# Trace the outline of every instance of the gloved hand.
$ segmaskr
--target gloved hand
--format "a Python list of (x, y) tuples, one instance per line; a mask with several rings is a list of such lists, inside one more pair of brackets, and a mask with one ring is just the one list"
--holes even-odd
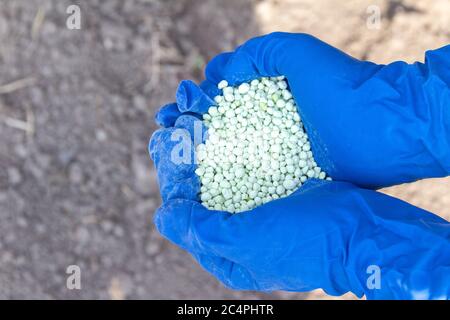
[(408, 182), (424, 178), (448, 176), (450, 172), (450, 46), (427, 52), (425, 64), (417, 63), (411, 65), (403, 62), (381, 65), (355, 59), (309, 35), (303, 34), (274, 33), (248, 41), (234, 52), (219, 55), (208, 64), (206, 71), (206, 80), (202, 86), (209, 93), (214, 93), (216, 83), (224, 78), (233, 85), (263, 76), (285, 75), (298, 106), (300, 115), (308, 133), (317, 163), (335, 180), (348, 181), (364, 187), (375, 188)]
[[(223, 212), (209, 211), (198, 203), (199, 182), (194, 172), (196, 165), (191, 161), (175, 164), (171, 158), (180, 137), (186, 140), (193, 135), (193, 123), (213, 104), (211, 97), (218, 93), (215, 84), (224, 78), (233, 85), (262, 76), (286, 75), (308, 133), (317, 163), (335, 179), (345, 180), (369, 187), (383, 186), (426, 177), (446, 175), (449, 171), (449, 112), (443, 105), (449, 101), (448, 87), (449, 77), (444, 72), (450, 63), (444, 59), (447, 48), (428, 54), (427, 65), (408, 65), (401, 63), (383, 66), (357, 61), (307, 35), (273, 34), (251, 40), (234, 52), (220, 55), (207, 66), (207, 80), (198, 87), (191, 82), (182, 82), (177, 93), (177, 103), (164, 106), (157, 116), (157, 123), (169, 128), (157, 131), (152, 138), (149, 149), (157, 169), (163, 203), (154, 220), (162, 234), (188, 251), (207, 269), (227, 285), (239, 289), (273, 290), (277, 289), (305, 291), (320, 287), (332, 295), (351, 291), (358, 295), (365, 293), (371, 298), (426, 298), (449, 297), (449, 226), (446, 221), (395, 199), (345, 183), (311, 181), (290, 197), (272, 202), (250, 211), (232, 216)], [(371, 264), (381, 268), (381, 289), (368, 291), (364, 281), (368, 276), (366, 270)], [(193, 160), (193, 148), (188, 148), (188, 159)]]
[(273, 290), (308, 291), (319, 288), (332, 295), (340, 295), (350, 291), (360, 297), (364, 294), (370, 299), (421, 299), (450, 298), (450, 224), (439, 217), (401, 201), (374, 191), (362, 189), (345, 182), (331, 182), (320, 180), (310, 180), (290, 196), (267, 203), (252, 210), (232, 215), (226, 212), (208, 210), (198, 202), (199, 181), (194, 172), (196, 166), (192, 163), (177, 163), (173, 161), (173, 152), (181, 142), (175, 138), (178, 130), (187, 134), (182, 138), (192, 146), (183, 148), (192, 152), (194, 144), (191, 140), (195, 118), (189, 115), (182, 115), (176, 122), (175, 127), (159, 130), (153, 135), (149, 148), (157, 170), (164, 203), (156, 213), (155, 224), (161, 234), (190, 253), (202, 266), (230, 288), (246, 290)]

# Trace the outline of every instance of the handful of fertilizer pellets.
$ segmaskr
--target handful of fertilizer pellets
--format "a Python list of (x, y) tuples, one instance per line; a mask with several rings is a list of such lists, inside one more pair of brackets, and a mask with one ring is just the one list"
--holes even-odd
[(206, 143), (197, 145), (196, 152), (198, 167), (195, 171), (201, 182), (200, 197), (203, 205), (209, 209), (227, 211), (232, 213), (245, 211), (270, 201), (287, 196), (296, 190), (309, 178), (330, 179), (315, 162), (309, 141), (285, 78), (281, 76), (253, 80), (249, 83), (243, 83), (236, 87), (228, 86), (227, 81), (223, 80), (217, 85), (223, 94), (215, 97), (216, 106), (211, 106), (203, 118), (204, 124), (208, 129)]

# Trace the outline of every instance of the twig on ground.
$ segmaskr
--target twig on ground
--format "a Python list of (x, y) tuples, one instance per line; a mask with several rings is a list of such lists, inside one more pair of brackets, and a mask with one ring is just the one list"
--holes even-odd
[(36, 39), (38, 35), (42, 25), (45, 19), (45, 11), (40, 6), (37, 12), (33, 21), (31, 32), (32, 39), (34, 40)]
[(34, 134), (35, 130), (35, 118), (34, 113), (30, 107), (26, 107), (26, 121), (10, 117), (3, 117), (2, 119), (5, 125), (9, 126), (9, 127), (25, 131), (27, 135), (27, 138), (31, 138)]
[(5, 117), (3, 120), (6, 125), (10, 127), (22, 130), (28, 132), (30, 131), (30, 127), (28, 122), (13, 118), (9, 117)]
[(20, 79), (4, 85), (0, 85), (0, 95), (3, 94), (11, 93), (31, 85), (35, 83), (36, 79), (37, 78), (32, 77), (28, 77), (26, 78)]

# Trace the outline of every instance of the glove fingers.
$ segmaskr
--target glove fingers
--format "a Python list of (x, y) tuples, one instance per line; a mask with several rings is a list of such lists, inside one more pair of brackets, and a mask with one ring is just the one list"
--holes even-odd
[(176, 95), (176, 99), (178, 106), (178, 108), (182, 113), (187, 112), (195, 113), (200, 115), (206, 113), (209, 107), (215, 104), (215, 102), (197, 85), (193, 82), (189, 80), (184, 80), (180, 82)]
[(155, 131), (149, 143), (149, 153), (155, 164), (158, 175), (158, 180), (163, 201), (175, 198), (181, 198), (194, 200), (198, 199), (198, 192), (200, 188), (200, 182), (195, 172), (196, 167), (195, 163), (194, 148), (191, 135), (187, 129), (183, 128), (169, 128)]
[[(154, 222), (159, 232), (169, 240), (193, 255), (202, 267), (212, 274), (228, 287), (235, 289), (246, 290), (257, 290), (257, 286), (249, 271), (242, 266), (223, 257), (217, 254), (209, 248), (202, 247), (201, 239), (197, 239), (197, 235), (192, 226), (198, 222), (207, 224), (211, 227), (214, 227), (212, 222), (197, 220), (200, 218), (195, 214), (200, 211), (205, 214), (204, 218), (208, 219), (207, 214), (211, 220), (222, 219), (230, 214), (222, 212), (209, 211), (205, 208), (196, 202), (179, 199), (174, 199), (162, 205), (157, 211), (154, 218)], [(217, 228), (209, 230), (214, 234), (218, 232), (227, 232), (224, 230), (218, 230)]]
[(156, 123), (165, 128), (174, 126), (177, 119), (184, 113), (190, 114), (195, 116), (196, 114), (200, 115), (206, 112), (211, 105), (215, 104), (212, 98), (216, 95), (220, 93), (215, 85), (207, 81), (202, 82), (201, 88), (191, 81), (185, 80), (180, 83), (178, 89), (176, 96), (177, 100), (177, 103), (169, 103), (161, 107), (155, 116)]
[(215, 84), (213, 84), (207, 81), (202, 82), (201, 87), (198, 86), (190, 80), (185, 80), (180, 83), (176, 94), (177, 103), (169, 103), (161, 107), (155, 116), (155, 120), (158, 125), (166, 128), (174, 126), (178, 118), (183, 114), (189, 114), (193, 116), (201, 115), (207, 111), (210, 106), (215, 104), (212, 98), (216, 95), (220, 93)]
[(207, 271), (213, 275), (228, 288), (236, 290), (259, 290), (258, 286), (248, 270), (238, 264), (221, 257), (212, 256), (200, 254), (193, 255), (200, 265)]
[[(288, 197), (269, 202), (252, 210), (232, 215), (226, 212), (209, 210), (197, 202), (180, 199), (174, 199), (163, 204), (155, 216), (155, 224), (162, 235), (191, 252), (223, 257), (231, 261), (238, 261), (240, 265), (247, 267), (255, 263), (252, 259), (257, 251), (264, 247), (268, 249), (261, 260), (268, 264), (273, 263), (286, 247), (276, 244), (277, 239), (276, 235), (283, 235), (284, 241), (296, 247), (301, 246), (295, 250), (303, 250), (311, 256), (313, 247), (319, 246), (318, 252), (323, 249), (317, 240), (328, 236), (327, 231), (334, 221), (329, 218), (328, 209), (318, 212), (314, 211), (317, 204), (324, 200), (323, 196), (317, 197), (315, 188), (311, 187), (309, 191), (293, 194)], [(286, 234), (286, 226), (292, 221), (296, 221), (300, 215), (306, 227), (304, 228), (292, 229)], [(333, 187), (325, 184), (321, 188), (329, 189)], [(325, 219), (320, 224), (316, 223), (318, 219)], [(299, 207), (298, 203), (303, 203)]]
[(190, 136), (193, 143), (194, 147), (201, 143), (205, 140), (204, 137), (206, 135), (207, 129), (204, 125), (202, 120), (199, 119), (195, 116), (187, 114), (182, 114), (176, 121), (174, 125), (177, 128), (183, 129), (187, 130)]
[[(299, 78), (306, 91), (323, 87), (327, 81), (336, 81), (336, 75), (359, 75), (361, 67), (356, 60), (344, 54), (340, 51), (313, 37), (305, 34), (273, 33), (268, 35), (251, 39), (231, 53), (224, 53), (217, 56), (208, 63), (205, 73), (207, 78), (198, 86), (190, 80), (181, 81), (177, 91), (176, 98), (177, 104), (173, 103), (163, 106), (156, 116), (157, 123), (165, 127), (172, 126), (181, 113), (191, 112), (197, 114), (204, 114), (210, 106), (216, 103), (211, 99), (220, 92), (216, 86), (218, 82), (224, 79), (234, 85), (264, 76), (273, 76), (286, 75), (290, 81), (294, 78)], [(350, 72), (352, 67), (358, 68), (354, 72)], [(319, 59), (321, 63), (312, 63)]]
[(285, 75), (290, 81), (295, 79), (298, 83), (310, 87), (309, 83), (313, 82), (316, 88), (325, 88), (323, 84), (329, 81), (336, 82), (340, 77), (345, 78), (349, 76), (357, 77), (361, 70), (357, 60), (312, 36), (305, 34), (299, 34), (277, 32), (254, 38), (248, 41), (231, 53), (220, 54), (210, 61), (206, 68), (206, 78), (213, 83), (218, 83), (223, 78), (233, 85), (260, 77)]
[[(234, 85), (257, 78), (263, 77), (284, 75), (288, 76), (290, 68), (301, 62), (302, 51), (295, 53), (295, 57), (289, 56), (287, 60), (283, 57), (294, 52), (292, 45), (296, 43), (301, 44), (300, 34), (276, 33), (271, 34), (251, 39), (240, 46), (233, 52), (223, 53), (218, 55), (209, 62), (206, 68), (206, 78), (212, 82), (217, 83), (223, 79), (227, 80), (230, 85)], [(283, 67), (283, 63), (286, 64), (286, 68), (279, 68)]]
[(209, 81), (211, 80), (206, 79), (200, 83), (200, 87), (203, 91), (205, 93), (212, 99), (214, 99), (214, 97), (221, 94), (221, 90), (217, 88), (217, 82)]
[(257, 67), (251, 56), (244, 52), (242, 52), (242, 47), (239, 47), (234, 53), (223, 53), (218, 55), (209, 62), (206, 68), (205, 72), (207, 80), (213, 83), (218, 83), (222, 80), (226, 80), (230, 85), (234, 85), (264, 76), (264, 75)]
[(236, 247), (238, 240), (234, 237), (233, 224), (227, 221), (235, 217), (226, 212), (209, 210), (198, 202), (181, 199), (174, 199), (163, 204), (157, 211), (154, 221), (156, 226), (160, 233), (173, 242), (191, 252), (198, 254), (206, 254), (210, 255), (221, 256), (221, 248), (225, 246)]
[(170, 103), (161, 107), (155, 116), (155, 120), (158, 125), (166, 128), (168, 127), (172, 127), (177, 119), (181, 114), (176, 103)]
[[(198, 202), (182, 199), (174, 199), (163, 204), (156, 213), (154, 221), (157, 228), (161, 234), (173, 242), (193, 253), (222, 257), (232, 261), (237, 261), (245, 267), (252, 263), (251, 258), (257, 249), (269, 241), (274, 221), (291, 213), (285, 213), (282, 207), (276, 205), (276, 201), (273, 201), (270, 210), (259, 210), (262, 206), (254, 210), (232, 215), (228, 212), (209, 210)], [(267, 258), (273, 254), (268, 252)], [(282, 222), (275, 226), (282, 226)]]

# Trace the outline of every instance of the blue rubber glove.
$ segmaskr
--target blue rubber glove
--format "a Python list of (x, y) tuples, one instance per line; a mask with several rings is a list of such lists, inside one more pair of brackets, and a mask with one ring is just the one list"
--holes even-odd
[(310, 180), (299, 189), (288, 197), (273, 201), (249, 211), (232, 215), (225, 212), (209, 210), (199, 203), (198, 192), (200, 183), (194, 172), (196, 165), (191, 163), (174, 163), (173, 152), (181, 144), (175, 137), (180, 130), (191, 144), (189, 157), (193, 157), (193, 141), (189, 140), (192, 135), (195, 118), (189, 115), (181, 115), (173, 127), (156, 131), (151, 140), (149, 148), (157, 170), (164, 203), (155, 215), (155, 225), (163, 236), (187, 251), (208, 271), (230, 288), (245, 290), (270, 290), (307, 291), (319, 288), (332, 295), (340, 295), (350, 291), (360, 297), (364, 294), (370, 299), (425, 299), (450, 298), (450, 224), (439, 217), (401, 201), (375, 191), (358, 188), (350, 183), (318, 180)]
[[(234, 53), (220, 55), (208, 65), (206, 81), (199, 87), (188, 81), (182, 82), (177, 93), (177, 103), (164, 106), (157, 116), (157, 123), (168, 128), (157, 131), (150, 142), (149, 150), (157, 168), (163, 204), (154, 220), (162, 234), (188, 251), (208, 270), (228, 286), (240, 289), (269, 290), (279, 289), (305, 291), (320, 287), (330, 294), (340, 294), (351, 291), (359, 296), (365, 293), (370, 298), (445, 298), (449, 296), (450, 270), (449, 225), (446, 221), (398, 200), (345, 183), (311, 181), (290, 197), (272, 202), (250, 211), (232, 216), (226, 213), (209, 211), (198, 203), (199, 182), (194, 172), (196, 165), (191, 161), (176, 164), (170, 159), (181, 135), (173, 134), (181, 130), (187, 140), (193, 136), (193, 125), (213, 103), (211, 97), (218, 93), (215, 84), (223, 78), (234, 84), (262, 76), (286, 75), (311, 141), (317, 162), (335, 179), (347, 180), (363, 186), (376, 187), (427, 177), (447, 175), (449, 170), (448, 126), (449, 114), (443, 105), (449, 101), (448, 86), (448, 48), (429, 53), (427, 65), (395, 63), (387, 66), (378, 66), (368, 62), (360, 62), (308, 35), (272, 34), (248, 41)], [(366, 286), (367, 271), (373, 264), (381, 269), (381, 289), (371, 290)], [(187, 158), (194, 159), (192, 147)]]
[[(201, 86), (209, 96), (219, 93), (215, 85), (223, 78), (233, 85), (263, 76), (286, 76), (310, 140), (317, 163), (335, 180), (348, 181), (363, 187), (375, 188), (393, 185), (425, 178), (448, 176), (450, 172), (450, 46), (427, 52), (425, 64), (397, 62), (387, 65), (380, 65), (355, 59), (309, 35), (303, 34), (275, 33), (252, 39), (233, 52), (219, 55), (208, 64), (206, 71), (206, 80)], [(207, 104), (197, 91), (192, 89), (190, 83), (182, 83), (177, 98), (182, 112), (188, 111), (183, 103), (187, 100), (200, 99), (194, 104), (195, 112), (203, 113)]]

